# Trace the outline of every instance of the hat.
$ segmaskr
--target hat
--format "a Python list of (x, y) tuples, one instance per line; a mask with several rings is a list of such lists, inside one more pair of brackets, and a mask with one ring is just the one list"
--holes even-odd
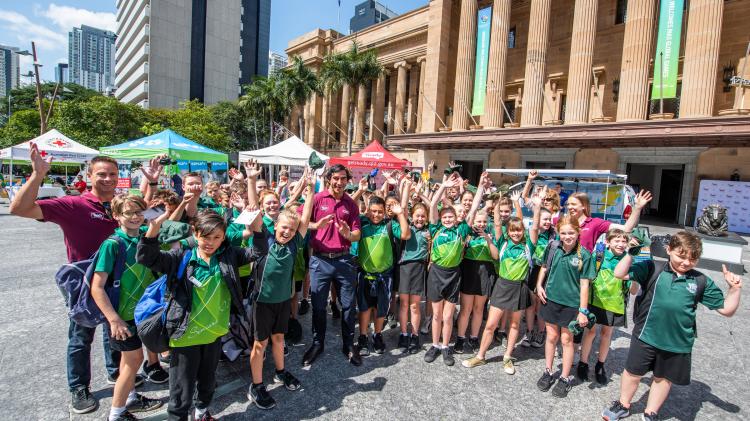
[(325, 162), (321, 159), (319, 158), (317, 154), (313, 151), (310, 156), (308, 162), (309, 166), (314, 170), (316, 170), (324, 167), (325, 166)]

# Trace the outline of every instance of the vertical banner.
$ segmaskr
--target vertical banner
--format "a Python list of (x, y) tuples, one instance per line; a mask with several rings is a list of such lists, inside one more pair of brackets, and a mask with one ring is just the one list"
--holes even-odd
[(678, 69), (684, 0), (661, 0), (657, 45), (654, 63), (654, 74), (651, 99), (672, 98), (676, 97)]
[(475, 61), (475, 74), (472, 106), (471, 115), (483, 115), (485, 103), (490, 40), (492, 7), (490, 6), (478, 11), (477, 24), (476, 58)]

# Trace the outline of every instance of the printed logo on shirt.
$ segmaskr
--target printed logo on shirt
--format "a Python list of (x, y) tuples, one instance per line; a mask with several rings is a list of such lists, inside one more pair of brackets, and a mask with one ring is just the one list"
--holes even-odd
[(688, 283), (690, 282), (686, 283), (686, 289), (692, 294), (696, 294), (697, 290), (697, 284), (695, 283)]
[(92, 220), (93, 219), (104, 220), (105, 218), (104, 214), (97, 212), (91, 212), (90, 216)]
[(329, 209), (329, 207), (325, 205), (322, 205), (321, 208), (322, 211), (328, 211)]
[(343, 208), (342, 210), (342, 214), (345, 215), (349, 215), (350, 213), (347, 209)]
[(579, 266), (581, 262), (579, 258), (578, 257), (574, 257), (570, 260), (570, 264), (573, 266), (577, 267)]

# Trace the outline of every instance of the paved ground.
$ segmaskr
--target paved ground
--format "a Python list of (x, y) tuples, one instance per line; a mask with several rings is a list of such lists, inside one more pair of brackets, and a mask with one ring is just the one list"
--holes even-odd
[[(488, 418), (576, 420), (598, 419), (598, 414), (617, 394), (630, 336), (627, 330), (617, 331), (607, 367), (613, 378), (605, 388), (583, 383), (576, 385), (565, 401), (537, 391), (535, 383), (543, 369), (543, 351), (518, 348), (518, 373), (514, 376), (504, 375), (501, 364), (502, 349), (496, 347), (489, 352), (491, 364), (471, 370), (459, 366), (445, 367), (439, 358), (434, 364), (424, 364), (423, 355), (403, 356), (391, 349), (384, 355), (365, 358), (363, 366), (356, 368), (348, 365), (340, 352), (339, 323), (330, 321), (325, 355), (309, 370), (300, 368), (301, 356), (309, 342), (309, 315), (303, 318), (306, 343), (293, 348), (288, 366), (303, 382), (304, 390), (292, 393), (276, 386), (270, 389), (279, 404), (276, 410), (265, 412), (248, 405), (246, 394), (249, 378), (248, 362), (220, 363), (218, 396), (211, 410), (226, 420), (265, 419), (307, 419), (319, 417), (327, 419), (457, 419)], [(112, 389), (106, 385), (100, 338), (94, 344), (92, 391), (100, 398), (100, 408), (96, 413), (84, 416), (70, 416), (68, 409), (69, 398), (65, 374), (65, 355), (67, 320), (61, 296), (53, 281), (54, 271), (66, 260), (62, 236), (57, 226), (7, 216), (7, 205), (0, 204), (0, 356), (0, 405), (5, 420), (100, 420), (106, 418)], [(750, 390), (747, 365), (750, 355), (749, 285), (744, 292), (742, 308), (734, 318), (726, 319), (701, 307), (699, 315), (699, 337), (693, 354), (693, 383), (686, 387), (675, 387), (661, 414), (667, 419), (704, 420), (746, 419), (749, 415)], [(166, 397), (168, 387), (147, 384), (140, 390), (152, 397)], [(637, 395), (634, 411), (640, 414), (645, 406), (647, 383), (645, 379)], [(390, 331), (385, 334), (390, 349), (394, 346), (397, 332)], [(721, 287), (726, 287), (717, 272), (708, 272)], [(147, 419), (160, 420), (165, 418), (163, 412), (154, 412)], [(655, 227), (653, 233), (662, 233), (668, 229)], [(270, 377), (271, 367), (267, 364), (266, 377)]]

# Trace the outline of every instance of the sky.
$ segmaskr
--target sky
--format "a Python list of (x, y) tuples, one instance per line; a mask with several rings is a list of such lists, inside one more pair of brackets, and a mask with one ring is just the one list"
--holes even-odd
[[(27, 0), (0, 0), (0, 44), (17, 47), (23, 50), (31, 51), (31, 41), (35, 41), (39, 61), (42, 65), (41, 76), (43, 80), (54, 80), (54, 69), (57, 63), (67, 63), (67, 35), (70, 30), (83, 24), (111, 31), (116, 31), (116, 0), (58, 0), (50, 2)], [(288, 41), (316, 28), (335, 29), (343, 33), (348, 33), (348, 23), (354, 12), (354, 6), (363, 0), (341, 0), (340, 10), (337, 0), (272, 0), (270, 47), (272, 51), (283, 53), (287, 46)], [(429, 0), (379, 0), (397, 13), (403, 13), (427, 4)], [(21, 56), (21, 74), (32, 70), (32, 58), (28, 56)], [(22, 77), (22, 83), (28, 83), (30, 79)]]

